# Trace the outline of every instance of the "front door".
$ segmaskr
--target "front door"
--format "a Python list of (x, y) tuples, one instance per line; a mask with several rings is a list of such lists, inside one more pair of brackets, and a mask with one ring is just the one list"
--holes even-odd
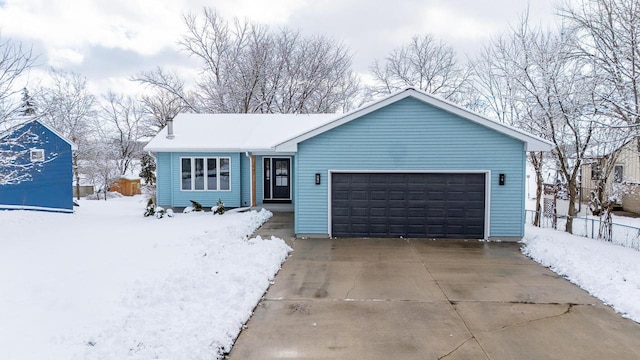
[(278, 201), (291, 199), (291, 158), (264, 158), (264, 200), (271, 200)]

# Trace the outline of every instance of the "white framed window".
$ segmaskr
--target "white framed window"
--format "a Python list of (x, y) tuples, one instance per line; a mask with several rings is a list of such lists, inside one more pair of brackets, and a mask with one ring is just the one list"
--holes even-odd
[(600, 164), (598, 163), (594, 163), (592, 164), (591, 165), (591, 180), (600, 180), (600, 179), (602, 176), (602, 168)]
[(37, 162), (44, 161), (44, 149), (31, 149), (30, 152), (30, 158), (31, 162)]
[(229, 157), (183, 157), (180, 162), (181, 190), (186, 191), (230, 191), (230, 180), (231, 174)]
[(623, 181), (624, 169), (623, 165), (615, 165), (614, 170), (614, 180), (616, 183), (620, 183)]

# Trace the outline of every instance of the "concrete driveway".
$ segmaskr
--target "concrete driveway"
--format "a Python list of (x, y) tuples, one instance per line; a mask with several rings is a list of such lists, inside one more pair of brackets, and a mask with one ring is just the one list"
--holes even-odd
[[(640, 359), (640, 325), (619, 315), (584, 291), (522, 255), (518, 244), (414, 239), (298, 239), (292, 242), (294, 250), (235, 344), (229, 358), (234, 359)], [(280, 216), (261, 230), (263, 236), (271, 233), (287, 237), (287, 218)]]

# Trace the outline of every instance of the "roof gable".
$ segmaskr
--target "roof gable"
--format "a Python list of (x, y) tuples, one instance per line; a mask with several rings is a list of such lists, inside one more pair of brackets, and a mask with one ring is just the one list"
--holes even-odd
[(18, 131), (30, 124), (35, 123), (45, 128), (58, 137), (70, 145), (72, 150), (77, 150), (77, 145), (76, 145), (51, 127), (35, 118), (31, 118), (26, 121), (13, 126), (8, 129), (0, 134), (0, 140), (1, 140)]
[(311, 138), (394, 103), (409, 97), (412, 97), (430, 105), (491, 129), (508, 136), (524, 142), (526, 151), (550, 151), (552, 147), (551, 143), (541, 138), (534, 136), (523, 131), (499, 122), (494, 121), (444, 100), (414, 89), (410, 88), (394, 94), (375, 102), (338, 117), (332, 121), (310, 130), (298, 136), (293, 137), (274, 146), (276, 151), (297, 151), (297, 144)]

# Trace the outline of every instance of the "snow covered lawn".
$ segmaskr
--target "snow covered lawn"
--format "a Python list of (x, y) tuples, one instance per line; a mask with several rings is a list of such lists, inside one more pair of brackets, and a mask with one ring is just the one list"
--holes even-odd
[(143, 218), (145, 204), (141, 197), (97, 201), (82, 201), (75, 214), (59, 214), (17, 211), (0, 211), (0, 359), (214, 359), (229, 348), (291, 249), (280, 239), (248, 239), (249, 235), (272, 215), (266, 211), (229, 214), (214, 216), (210, 213), (177, 214), (172, 218)]
[(522, 252), (544, 266), (561, 275), (611, 306), (624, 316), (640, 323), (640, 252), (635, 250), (610, 243), (577, 236), (550, 229), (543, 229), (527, 225)]

